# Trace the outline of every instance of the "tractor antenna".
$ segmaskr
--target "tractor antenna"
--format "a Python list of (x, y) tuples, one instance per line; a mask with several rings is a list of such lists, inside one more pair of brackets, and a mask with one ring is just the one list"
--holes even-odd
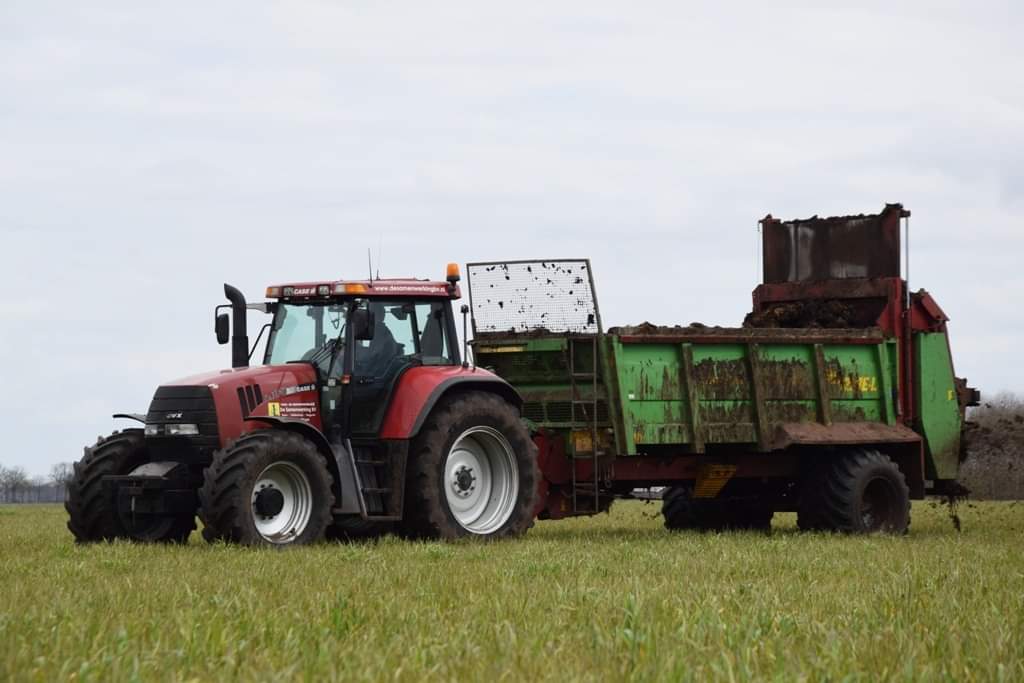
[(378, 246), (378, 260), (376, 273), (376, 277), (378, 280), (381, 279), (380, 271), (381, 267), (382, 257), (382, 235), (379, 235)]
[(372, 261), (371, 250), (368, 246), (367, 251), (368, 261), (369, 277), (369, 281), (372, 288), (373, 281), (373, 268)]

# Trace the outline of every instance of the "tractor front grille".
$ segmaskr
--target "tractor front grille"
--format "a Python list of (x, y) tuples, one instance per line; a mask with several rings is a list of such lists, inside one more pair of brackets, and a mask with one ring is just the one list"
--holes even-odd
[[(150, 405), (146, 418), (146, 425), (161, 425), (160, 435), (149, 438), (155, 441), (173, 441), (183, 440), (195, 447), (212, 450), (218, 448), (220, 443), (216, 409), (210, 388), (206, 386), (163, 386), (158, 388)], [(168, 424), (197, 424), (199, 432), (198, 436), (179, 437), (163, 437), (163, 426)]]

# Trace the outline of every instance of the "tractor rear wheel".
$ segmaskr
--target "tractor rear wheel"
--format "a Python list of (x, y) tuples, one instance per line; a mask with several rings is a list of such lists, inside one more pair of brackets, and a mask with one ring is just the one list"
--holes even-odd
[(69, 485), (65, 507), (69, 516), (68, 527), (79, 543), (114, 540), (119, 538), (147, 542), (185, 543), (196, 525), (194, 514), (171, 517), (141, 517), (133, 519), (119, 513), (116, 490), (103, 485), (103, 477), (113, 475), (126, 475), (149, 460), (142, 429), (128, 429), (99, 440), (94, 446), (85, 448), (83, 460), (74, 463), (74, 477)]
[(483, 392), (466, 392), (446, 400), (434, 409), (414, 441), (410, 454), (403, 519), (399, 529), (405, 536), (450, 539), (468, 536), (486, 538), (508, 537), (522, 534), (533, 525), (538, 483), (537, 450), (515, 407), (497, 395)]
[(323, 457), (312, 443), (298, 434), (272, 429), (262, 429), (243, 435), (215, 454), (213, 461), (204, 473), (204, 482), (199, 492), (201, 518), (204, 524), (203, 536), (209, 542), (220, 540), (254, 546), (265, 545), (277, 547), (310, 544), (322, 540), (331, 518), (333, 501), (332, 480)]
[(803, 530), (831, 530), (849, 533), (869, 533), (876, 532), (902, 534), (907, 532), (910, 521), (910, 503), (909, 490), (902, 472), (889, 457), (872, 448), (857, 448), (847, 452), (819, 467), (805, 480), (798, 513), (798, 526)]

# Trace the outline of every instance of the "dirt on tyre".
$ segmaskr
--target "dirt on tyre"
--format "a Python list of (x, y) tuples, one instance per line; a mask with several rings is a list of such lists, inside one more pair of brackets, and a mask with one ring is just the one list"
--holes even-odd
[(484, 392), (465, 392), (443, 400), (435, 407), (412, 444), (408, 462), (404, 514), (398, 530), (407, 537), (441, 539), (472, 537), (492, 539), (520, 535), (533, 525), (539, 477), (536, 447), (516, 407), (497, 395)]
[(242, 436), (215, 453), (213, 461), (204, 473), (204, 481), (199, 493), (201, 518), (204, 524), (203, 535), (208, 542), (223, 541), (245, 545), (282, 547), (309, 544), (321, 541), (332, 518), (331, 510), (333, 506), (332, 479), (323, 456), (309, 440), (297, 434), (275, 429), (261, 429)]
[(185, 543), (195, 526), (195, 515), (129, 518), (118, 511), (116, 490), (102, 484), (105, 476), (126, 475), (150, 461), (142, 429), (127, 429), (98, 440), (94, 446), (84, 448), (84, 457), (73, 465), (74, 475), (68, 487), (65, 508), (69, 516), (67, 525), (78, 543), (84, 543), (124, 539), (145, 542)]
[(900, 468), (886, 455), (872, 448), (857, 448), (845, 452), (816, 466), (804, 482), (798, 514), (798, 526), (803, 530), (827, 530), (848, 533), (880, 533), (903, 534), (907, 532), (910, 522), (910, 502), (909, 489)]

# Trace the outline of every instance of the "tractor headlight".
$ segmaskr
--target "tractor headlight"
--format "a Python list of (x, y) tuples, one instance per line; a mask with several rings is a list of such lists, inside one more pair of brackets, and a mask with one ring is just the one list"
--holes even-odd
[(144, 428), (144, 436), (155, 436), (159, 434), (160, 430), (160, 425), (156, 424), (146, 424)]
[(184, 424), (165, 424), (165, 434), (169, 436), (194, 436), (199, 434), (198, 426), (195, 424), (182, 423)]

